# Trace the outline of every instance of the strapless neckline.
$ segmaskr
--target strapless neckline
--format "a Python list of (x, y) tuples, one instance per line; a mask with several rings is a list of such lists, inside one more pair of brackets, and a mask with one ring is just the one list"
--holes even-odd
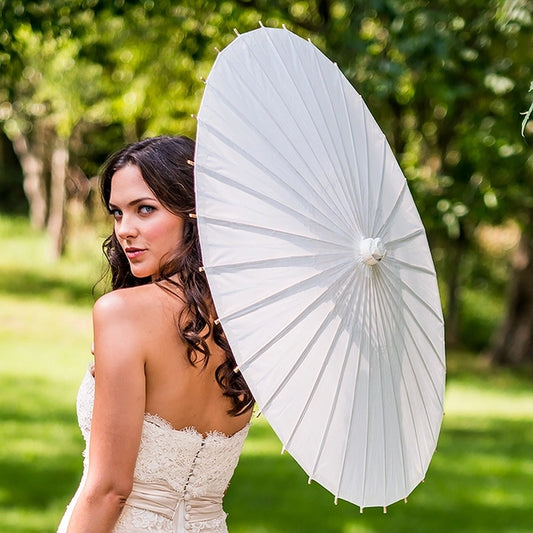
[(224, 438), (229, 440), (232, 439), (237, 438), (244, 433), (247, 433), (250, 427), (250, 423), (248, 423), (242, 428), (231, 435), (225, 433), (217, 430), (208, 430), (205, 434), (200, 432), (193, 426), (189, 426), (179, 429), (175, 428), (170, 421), (165, 418), (158, 415), (146, 412), (144, 415), (144, 420), (149, 423), (151, 423), (175, 433), (181, 433), (205, 440), (212, 438)]

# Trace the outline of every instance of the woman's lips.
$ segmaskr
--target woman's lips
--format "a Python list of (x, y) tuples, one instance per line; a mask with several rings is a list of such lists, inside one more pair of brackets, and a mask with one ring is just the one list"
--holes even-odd
[(142, 255), (145, 251), (145, 249), (141, 249), (132, 247), (129, 247), (125, 249), (125, 253), (128, 259), (132, 260), (137, 258)]

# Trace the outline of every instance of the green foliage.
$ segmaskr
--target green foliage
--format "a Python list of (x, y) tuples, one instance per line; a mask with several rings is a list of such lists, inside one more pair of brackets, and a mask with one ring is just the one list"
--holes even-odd
[[(533, 112), (533, 103), (532, 103), (527, 111), (523, 113), (524, 117), (521, 128), (521, 133), (524, 138), (525, 135), (525, 130), (528, 123), (531, 118), (531, 116)], [(529, 93), (533, 91), (533, 83), (532, 81), (529, 89)]]

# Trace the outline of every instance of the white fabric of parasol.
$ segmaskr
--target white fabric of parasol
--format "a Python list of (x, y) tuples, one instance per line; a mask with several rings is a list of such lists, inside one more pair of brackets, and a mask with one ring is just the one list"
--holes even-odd
[(219, 54), (208, 78), (199, 114), (195, 163), (198, 221), (204, 265), (220, 320), (239, 366), (261, 410), (287, 450), (311, 477), (339, 497), (363, 507), (386, 506), (407, 496), (424, 477), (435, 449), (442, 419), (445, 375), (443, 322), (435, 273), (425, 232), (404, 177), (381, 130), (361, 98), (335, 65), (313, 45), (285, 29), (260, 28), (240, 36)]

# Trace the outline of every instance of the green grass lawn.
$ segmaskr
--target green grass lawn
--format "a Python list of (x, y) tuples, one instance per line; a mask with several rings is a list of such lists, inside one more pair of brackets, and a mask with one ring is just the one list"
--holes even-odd
[[(362, 515), (355, 506), (342, 501), (335, 507), (332, 495), (316, 484), (307, 485), (307, 477), (287, 454), (280, 455), (281, 445), (262, 417), (255, 420), (225, 502), (230, 533), (408, 533), (525, 533), (533, 530), (533, 377), (482, 368), (471, 355), (455, 353), (450, 356), (445, 417), (438, 448), (424, 483), (415, 489), (407, 504), (396, 503), (384, 515), (381, 509), (366, 509)], [(90, 359), (92, 285), (101, 274), (97, 239), (90, 231), (79, 232), (66, 258), (56, 264), (47, 258), (46, 238), (29, 230), (24, 222), (0, 218), (0, 237), (3, 252), (0, 259), (0, 532), (53, 532), (77, 485), (81, 471), (82, 440), (75, 419), (75, 392)]]

